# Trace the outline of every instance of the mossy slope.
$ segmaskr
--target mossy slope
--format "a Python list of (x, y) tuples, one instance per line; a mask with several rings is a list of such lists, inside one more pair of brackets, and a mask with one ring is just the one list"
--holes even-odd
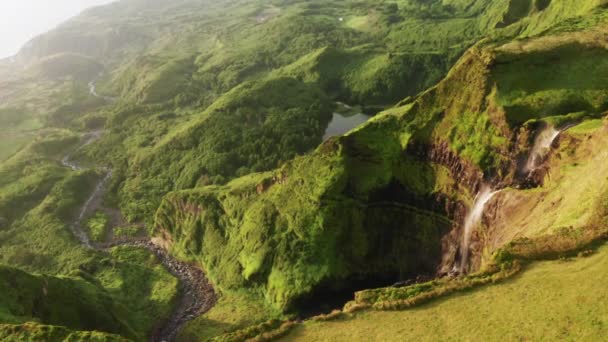
[[(538, 52), (506, 52), (498, 44), (480, 45), (469, 50), (443, 81), (401, 108), (391, 109), (350, 134), (325, 142), (314, 153), (295, 159), (273, 173), (253, 175), (222, 186), (172, 193), (165, 197), (156, 217), (157, 233), (174, 242), (174, 251), (182, 256), (198, 259), (221, 288), (251, 287), (261, 289), (267, 300), (282, 308), (290, 307), (302, 296), (327, 287), (339, 288), (344, 281), (384, 275), (403, 275), (433, 271), (441, 252), (440, 240), (453, 225), (452, 218), (458, 217), (459, 209), (470, 201), (484, 176), (508, 184), (515, 179), (517, 170), (514, 161), (520, 153), (525, 153), (514, 138), (518, 131), (531, 129), (527, 121), (582, 110), (596, 116), (603, 108), (595, 99), (605, 97), (605, 90), (599, 86), (592, 97), (584, 97), (571, 107), (568, 99), (543, 90), (554, 87), (560, 93), (569, 91), (579, 94), (580, 84), (602, 84), (602, 74), (576, 74), (567, 82), (559, 82), (559, 74), (573, 68), (583, 68), (587, 61), (565, 58), (553, 66), (555, 81), (547, 80), (542, 89), (531, 89), (523, 95), (517, 88), (527, 84), (525, 78), (545, 75), (547, 70), (535, 70), (525, 66), (539, 60), (548, 60), (571, 47), (606, 58), (606, 50), (592, 45), (580, 45), (561, 34), (552, 38), (559, 42)], [(520, 94), (514, 101), (527, 101), (531, 96), (540, 102), (556, 101), (541, 114), (532, 109), (519, 111), (517, 118), (506, 94)], [(527, 70), (521, 81), (513, 73), (518, 70)]]
[(120, 336), (99, 332), (74, 331), (58, 326), (52, 326), (33, 323), (27, 323), (19, 325), (0, 324), (0, 337), (5, 341), (81, 341), (112, 342), (123, 342), (130, 341)]
[[(104, 331), (135, 340), (145, 340), (155, 327), (170, 315), (178, 290), (178, 282), (149, 251), (129, 247), (113, 249), (109, 255), (83, 247), (71, 230), (74, 220), (102, 175), (94, 170), (75, 171), (61, 165), (59, 160), (73, 151), (79, 140), (76, 135), (62, 130), (51, 130), (0, 166), (1, 181), (0, 186), (0, 263), (8, 266), (1, 266), (0, 282), (4, 296), (0, 300), (0, 323), (17, 324), (21, 326), (3, 329), (1, 334), (13, 333), (17, 336), (58, 336), (69, 335), (95, 338), (103, 334), (69, 332), (65, 328), (78, 331)], [(36, 322), (54, 326), (28, 329), (26, 322)]]
[(29, 275), (22, 271), (0, 265), (0, 287), (2, 295), (0, 306), (2, 310), (0, 317), (1, 322), (17, 324), (34, 320), (49, 325), (61, 325), (76, 330), (99, 330), (134, 338), (136, 334), (124, 323), (124, 309), (119, 308), (109, 295), (100, 287), (80, 279)]

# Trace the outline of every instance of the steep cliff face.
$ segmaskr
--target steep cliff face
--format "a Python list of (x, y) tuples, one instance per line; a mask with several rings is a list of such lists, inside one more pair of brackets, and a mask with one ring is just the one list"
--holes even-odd
[(605, 177), (608, 157), (603, 148), (608, 142), (608, 127), (606, 119), (592, 119), (565, 130), (553, 142), (551, 151), (543, 160), (535, 177), (540, 181), (534, 189), (508, 189), (502, 192), (488, 209), (486, 217), (486, 228), (478, 236), (480, 257), (487, 257), (497, 250), (505, 247), (524, 257), (532, 257), (537, 254), (551, 256), (575, 249), (606, 236), (608, 182)]
[[(261, 289), (269, 301), (282, 308), (288, 308), (299, 298), (312, 292), (321, 285), (338, 289), (353, 281), (380, 278), (395, 282), (417, 274), (434, 273), (442, 258), (442, 239), (455, 224), (451, 219), (463, 217), (463, 202), (470, 201), (471, 195), (483, 177), (483, 168), (494, 169), (493, 162), (483, 164), (482, 160), (493, 160), (498, 153), (490, 146), (475, 160), (465, 159), (446, 142), (428, 150), (429, 155), (412, 153), (414, 144), (431, 144), (443, 138), (434, 126), (453, 131), (452, 137), (463, 133), (467, 126), (448, 125), (459, 122), (459, 113), (484, 112), (488, 104), (485, 98), (490, 91), (484, 71), (489, 65), (480, 51), (476, 49), (471, 51), (445, 81), (410, 104), (391, 113), (382, 114), (363, 127), (350, 134), (327, 141), (312, 154), (295, 159), (273, 174), (260, 174), (237, 180), (224, 187), (213, 187), (173, 193), (165, 198), (157, 214), (157, 231), (173, 242), (173, 248), (177, 253), (199, 260), (205, 267), (216, 284), (222, 288), (252, 287)], [(462, 149), (471, 148), (465, 144)]]
[[(259, 289), (269, 301), (282, 308), (289, 308), (301, 298), (323, 287), (339, 288), (356, 279), (382, 278), (397, 281), (420, 273), (434, 273), (439, 267), (453, 264), (458, 255), (464, 217), (482, 184), (494, 188), (539, 186), (548, 169), (531, 177), (520, 172), (522, 160), (528, 157), (536, 136), (547, 125), (561, 126), (599, 115), (607, 92), (599, 85), (605, 73), (588, 74), (578, 80), (570, 74), (575, 70), (585, 70), (589, 65), (587, 60), (578, 60), (567, 52), (575, 48), (599, 62), (606, 51), (591, 44), (582, 45), (569, 33), (523, 42), (526, 47), (516, 51), (512, 47), (488, 44), (470, 49), (441, 83), (400, 107), (390, 109), (349, 134), (325, 142), (314, 153), (293, 160), (274, 173), (257, 175), (235, 181), (224, 187), (204, 188), (169, 194), (157, 213), (157, 230), (171, 240), (175, 252), (200, 261), (220, 288), (250, 287)], [(472, 271), (481, 267), (483, 252), (487, 256), (512, 238), (498, 238), (514, 230), (506, 226), (493, 226), (489, 234), (484, 227), (494, 223), (486, 216), (483, 226), (474, 228), (471, 245)], [(552, 80), (537, 86), (526, 81), (530, 74), (551, 74)], [(488, 204), (495, 209), (500, 197)], [(552, 41), (548, 46), (542, 39)]]

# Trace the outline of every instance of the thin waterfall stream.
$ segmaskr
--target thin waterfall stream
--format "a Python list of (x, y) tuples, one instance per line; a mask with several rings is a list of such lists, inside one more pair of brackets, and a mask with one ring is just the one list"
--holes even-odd
[[(495, 190), (489, 184), (483, 184), (476, 196), (474, 201), (465, 218), (459, 247), (460, 255), (460, 259), (454, 259), (452, 267), (452, 274), (463, 274), (468, 272), (469, 264), (472, 233), (482, 222), (487, 204), (504, 189)], [(551, 125), (547, 125), (537, 136), (531, 149), (523, 169), (524, 175), (530, 175), (540, 168), (541, 168), (555, 141), (566, 128), (562, 129), (558, 129)]]
[(461, 252), (461, 259), (454, 264), (454, 271), (461, 274), (466, 272), (469, 264), (470, 245), (472, 232), (481, 223), (486, 206), (495, 195), (502, 190), (493, 191), (491, 187), (487, 185), (484, 185), (476, 197), (473, 205), (466, 217), (463, 229), (463, 235), (460, 248)]
[(99, 74), (96, 78), (89, 82), (88, 85), (89, 93), (93, 96), (104, 100), (107, 102), (111, 103), (116, 101), (115, 97), (104, 96), (97, 93), (96, 88), (96, 81), (104, 75), (103, 71), (99, 73)]
[(549, 152), (553, 143), (561, 133), (563, 131), (557, 129), (552, 126), (548, 126), (544, 130), (540, 132), (536, 138), (533, 146), (529, 154), (524, 170), (525, 174), (529, 174), (539, 168), (542, 163), (543, 159)]

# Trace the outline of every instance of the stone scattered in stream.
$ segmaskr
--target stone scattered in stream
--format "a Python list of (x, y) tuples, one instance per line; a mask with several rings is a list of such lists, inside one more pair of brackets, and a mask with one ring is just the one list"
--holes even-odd
[[(84, 204), (77, 218), (71, 225), (75, 236), (85, 247), (101, 252), (106, 252), (113, 247), (126, 246), (146, 249), (155, 255), (168, 271), (180, 281), (180, 298), (170, 317), (151, 334), (150, 340), (154, 342), (164, 342), (174, 341), (178, 333), (184, 324), (206, 312), (213, 307), (217, 299), (214, 289), (207, 279), (202, 269), (194, 265), (180, 261), (171, 256), (164, 248), (155, 244), (148, 238), (128, 238), (116, 239), (107, 243), (97, 243), (91, 242), (83, 226), (84, 220), (90, 215), (103, 207), (102, 199), (106, 191), (106, 186), (113, 173), (110, 169), (105, 169), (106, 173), (97, 183), (94, 191)], [(74, 151), (77, 151), (101, 137), (103, 131), (94, 131), (84, 135), (84, 142)], [(71, 154), (67, 154), (62, 160), (63, 165), (73, 170), (83, 170), (82, 166), (71, 158)], [(112, 225), (111, 229), (117, 228)]]

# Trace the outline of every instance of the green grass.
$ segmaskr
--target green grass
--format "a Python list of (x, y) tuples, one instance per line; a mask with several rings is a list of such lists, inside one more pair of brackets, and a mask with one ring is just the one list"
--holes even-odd
[(123, 237), (136, 237), (137, 235), (141, 230), (142, 229), (138, 226), (123, 226), (119, 227), (114, 228), (114, 236), (118, 238)]
[(99, 332), (74, 331), (58, 326), (51, 326), (34, 323), (26, 323), (19, 325), (0, 324), (0, 338), (6, 341), (83, 341), (81, 340), (100, 342), (125, 342), (130, 341), (120, 336)]
[(113, 249), (107, 259), (102, 259), (97, 263), (85, 265), (85, 269), (89, 268), (93, 275), (113, 298), (124, 306), (124, 310), (129, 313), (128, 321), (131, 327), (140, 334), (139, 339), (145, 339), (147, 334), (171, 314), (176, 301), (179, 290), (178, 280), (168, 272), (152, 253), (144, 249), (128, 247), (118, 247)]
[[(524, 191), (508, 189), (500, 195), (504, 204), (503, 208), (497, 212), (497, 219), (492, 228), (497, 231), (497, 241), (504, 243), (520, 237), (533, 238), (558, 232), (564, 229), (587, 230), (595, 218), (608, 190), (608, 180), (605, 175), (608, 171), (607, 155), (600, 150), (608, 141), (606, 131), (599, 128), (605, 126), (605, 121), (592, 119), (570, 129), (563, 133), (560, 139), (560, 146), (551, 160), (550, 173), (546, 176), (543, 188)], [(578, 140), (581, 133), (585, 134), (582, 141)], [(491, 249), (498, 248), (497, 243), (493, 243)]]
[(272, 318), (279, 318), (280, 314), (266, 305), (261, 299), (256, 296), (244, 291), (224, 293), (217, 303), (210, 311), (188, 323), (178, 338), (181, 341), (198, 341), (205, 340), (264, 322)]
[[(72, 149), (76, 141), (73, 135), (63, 131), (55, 131), (39, 139), (0, 166), (0, 173), (3, 177), (0, 183), (1, 253), (0, 263), (27, 270), (30, 274), (3, 266), (2, 270), (11, 274), (0, 276), (6, 296), (2, 298), (0, 322), (19, 324), (32, 321), (64, 326), (76, 330), (99, 330), (114, 333), (137, 340), (145, 340), (149, 332), (170, 314), (178, 291), (177, 279), (170, 275), (151, 253), (144, 250), (121, 248), (113, 250), (110, 256), (81, 247), (71, 231), (71, 224), (101, 175), (93, 170), (85, 171), (72, 171), (59, 165), (58, 160)], [(88, 221), (93, 238), (102, 238), (108, 217), (98, 214)], [(7, 329), (14, 329), (15, 336), (30, 336), (27, 334), (56, 334), (55, 329), (29, 332), (21, 326)]]
[(370, 15), (366, 16), (355, 16), (348, 18), (344, 19), (346, 20), (346, 24), (347, 26), (356, 30), (364, 31), (365, 32), (369, 32), (373, 30), (373, 17), (372, 19)]
[(34, 116), (32, 113), (25, 109), (5, 106), (0, 106), (0, 162), (4, 161), (26, 146), (30, 142), (41, 132), (37, 131), (42, 127), (42, 123), (39, 118)]
[(62, 158), (62, 152), (70, 149), (76, 141), (73, 135), (58, 131), (50, 134), (34, 143), (1, 165), (0, 172), (3, 176), (0, 185), (0, 215), (3, 219), (2, 242), (0, 246), (1, 262), (34, 271), (45, 272), (49, 274), (66, 274), (77, 268), (78, 264), (90, 258), (91, 254), (81, 247), (73, 236), (68, 223), (74, 219), (80, 206), (87, 198), (98, 176), (94, 171), (70, 172), (65, 168), (59, 166), (56, 160)]
[(596, 131), (605, 126), (605, 120), (601, 119), (595, 119), (591, 120), (588, 120), (579, 125), (576, 126), (568, 130), (569, 135), (570, 134), (583, 135), (592, 133)]
[(590, 257), (564, 261), (537, 262), (528, 267), (524, 272), (512, 279), (496, 285), (492, 285), (436, 300), (428, 304), (405, 311), (368, 311), (357, 313), (351, 318), (328, 322), (308, 322), (296, 328), (283, 341), (348, 341), (366, 339), (393, 341), (413, 340), (430, 341), (438, 338), (448, 340), (474, 340), (482, 336), (486, 340), (599, 340), (605, 336), (608, 323), (607, 308), (603, 288), (604, 271), (608, 265), (608, 247), (604, 246)]
[(88, 229), (88, 234), (92, 241), (98, 241), (96, 242), (102, 241), (106, 237), (108, 226), (108, 216), (101, 212), (98, 212), (85, 223)]
[[(581, 111), (590, 111), (595, 112), (603, 110), (604, 103), (607, 93), (603, 86), (607, 81), (605, 74), (602, 70), (608, 68), (605, 51), (593, 48), (582, 50), (578, 44), (555, 48), (547, 52), (538, 52), (500, 57), (499, 60), (505, 59), (510, 61), (496, 68), (496, 78), (499, 85), (498, 92), (498, 97), (501, 104), (505, 105), (510, 123), (522, 123), (531, 117), (529, 113), (535, 113), (533, 117), (540, 118), (551, 115), (566, 114)], [(557, 55), (561, 56), (559, 65), (551, 65), (547, 62)], [(518, 72), (515, 68), (527, 71), (524, 73)], [(570, 75), (581, 75), (573, 79)]]
[(29, 143), (35, 136), (31, 134), (21, 134), (16, 136), (11, 134), (4, 134), (0, 133), (0, 161), (4, 161), (13, 155)]
[(53, 325), (61, 325), (76, 330), (99, 330), (122, 335), (127, 337), (136, 338), (135, 332), (126, 325), (124, 320), (128, 318), (117, 306), (110, 296), (102, 288), (83, 279), (45, 276), (34, 276), (18, 270), (3, 266), (0, 269), (2, 274), (0, 286), (2, 288), (0, 321), (4, 323), (22, 323), (30, 321), (38, 321)]

